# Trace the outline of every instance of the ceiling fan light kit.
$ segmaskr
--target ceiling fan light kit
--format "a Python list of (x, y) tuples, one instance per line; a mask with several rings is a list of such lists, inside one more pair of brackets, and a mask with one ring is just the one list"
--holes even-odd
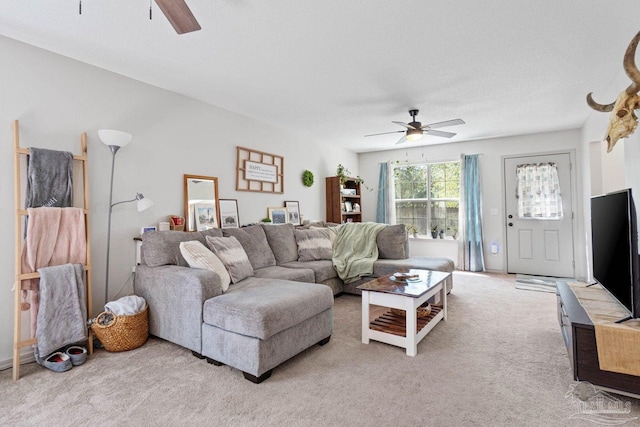
[(419, 112), (419, 109), (412, 109), (408, 111), (413, 120), (409, 123), (394, 121), (391, 122), (407, 129), (403, 130), (366, 135), (365, 137), (382, 135), (394, 133), (406, 133), (396, 144), (400, 144), (406, 140), (411, 141), (417, 141), (422, 139), (425, 133), (435, 136), (450, 138), (456, 135), (455, 133), (433, 130), (437, 128), (456, 125), (465, 124), (464, 120), (460, 119), (455, 119), (424, 125), (417, 121), (416, 117)]

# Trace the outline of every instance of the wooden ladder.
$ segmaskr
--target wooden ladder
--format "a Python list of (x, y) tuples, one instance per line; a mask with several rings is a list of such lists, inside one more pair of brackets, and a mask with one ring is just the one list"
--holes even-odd
[[(21, 323), (22, 319), (21, 298), (22, 281), (40, 277), (39, 272), (23, 273), (21, 260), (23, 244), (23, 220), (28, 214), (27, 210), (21, 208), (21, 198), (22, 194), (21, 187), (21, 156), (29, 155), (29, 149), (20, 148), (19, 131), (19, 121), (15, 120), (13, 124), (14, 154), (14, 181), (15, 187), (14, 200), (16, 212), (15, 217), (15, 257), (14, 306), (14, 336), (13, 359), (13, 379), (18, 380), (20, 376), (20, 364), (21, 348), (36, 344), (36, 338), (22, 339)], [(83, 206), (86, 235), (86, 264), (84, 265), (86, 289), (87, 316), (91, 319), (92, 305), (90, 247), (88, 184), (87, 147), (87, 138), (86, 133), (81, 133), (81, 145), (82, 155), (73, 155), (73, 160), (81, 162), (82, 166), (83, 188), (84, 195)], [(92, 334), (89, 329), (88, 338), (88, 353), (93, 354), (93, 343)]]

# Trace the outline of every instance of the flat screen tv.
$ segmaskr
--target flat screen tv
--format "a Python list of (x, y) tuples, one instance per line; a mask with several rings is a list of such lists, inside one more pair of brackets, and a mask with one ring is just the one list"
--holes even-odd
[(619, 321), (640, 317), (640, 259), (638, 251), (637, 219), (631, 189), (627, 189), (591, 198), (592, 254), (593, 252), (593, 273), (596, 280), (630, 312), (630, 316)]

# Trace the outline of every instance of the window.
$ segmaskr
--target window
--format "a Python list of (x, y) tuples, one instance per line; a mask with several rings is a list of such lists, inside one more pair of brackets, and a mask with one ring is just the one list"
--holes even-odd
[(522, 164), (517, 166), (516, 171), (517, 181), (516, 196), (518, 204), (518, 218), (527, 219), (542, 219), (546, 220), (563, 218), (563, 209), (557, 167), (555, 163), (540, 163), (538, 164)]
[(458, 230), (460, 194), (460, 162), (438, 163), (401, 166), (395, 167), (394, 173), (396, 217), (396, 223), (416, 226), (420, 235), (429, 235), (434, 230), (438, 232), (443, 229), (445, 234), (451, 236), (457, 234)]

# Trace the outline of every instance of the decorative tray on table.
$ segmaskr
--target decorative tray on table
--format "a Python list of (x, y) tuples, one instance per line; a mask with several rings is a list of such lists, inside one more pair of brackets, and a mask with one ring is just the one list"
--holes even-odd
[(420, 281), (420, 279), (419, 274), (413, 273), (403, 273), (397, 272), (390, 276), (390, 280), (394, 282), (401, 283), (415, 282)]

